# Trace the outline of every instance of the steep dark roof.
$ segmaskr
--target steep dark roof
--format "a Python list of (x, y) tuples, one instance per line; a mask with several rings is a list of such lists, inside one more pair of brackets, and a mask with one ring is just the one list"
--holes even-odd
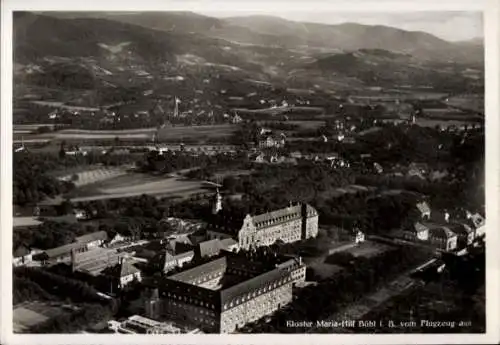
[[(166, 278), (160, 286), (163, 291), (163, 295), (174, 294), (187, 297), (194, 300), (203, 301), (205, 307), (211, 308), (219, 310), (229, 309), (245, 301), (239, 298), (250, 293), (255, 294), (265, 293), (268, 289), (274, 288), (274, 283), (277, 286), (287, 283), (291, 280), (290, 271), (299, 265), (299, 258), (290, 258), (281, 262), (276, 266), (269, 266), (259, 262), (252, 262), (240, 257), (235, 254), (227, 253), (227, 256), (220, 258)], [(202, 275), (221, 269), (225, 269), (232, 265), (238, 266), (244, 264), (245, 269), (249, 269), (254, 276), (238, 284), (219, 290), (212, 290), (193, 285), (189, 283)]]
[(448, 224), (448, 226), (455, 234), (460, 235), (468, 235), (473, 232), (473, 229), (468, 224), (462, 223), (451, 223), (453, 224)]
[(58, 247), (54, 248), (44, 251), (44, 252), (49, 259), (52, 258), (58, 257), (62, 255), (65, 255), (70, 254), (71, 250), (73, 249), (77, 250), (85, 247), (86, 243), (71, 243)]
[(430, 230), (429, 229), (429, 227), (419, 222), (417, 222), (410, 226), (407, 231), (417, 233)]
[(121, 263), (116, 264), (116, 265), (105, 268), (102, 272), (102, 274), (108, 276), (118, 278), (124, 277), (140, 272), (137, 268), (130, 263), (126, 261), (122, 261)]
[(211, 261), (207, 263), (203, 264), (187, 270), (176, 274), (169, 277), (169, 279), (182, 282), (188, 282), (198, 277), (203, 274), (205, 274), (227, 268), (227, 261), (226, 257), (222, 257)]
[(484, 225), (485, 221), (484, 217), (478, 213), (477, 213), (470, 215), (470, 220), (471, 220), (475, 228), (478, 228)]
[(103, 241), (107, 240), (108, 237), (106, 232), (104, 231), (97, 231), (99, 232), (94, 232), (89, 234), (83, 235), (76, 238), (75, 241), (79, 243), (87, 243), (98, 240), (103, 240)]
[(251, 292), (259, 289), (264, 288), (280, 280), (288, 278), (290, 273), (285, 270), (275, 269), (274, 270), (266, 272), (257, 276), (244, 281), (236, 285), (230, 287), (221, 291), (221, 299), (222, 309), (224, 304), (229, 302), (236, 298), (240, 297)]
[(170, 240), (166, 247), (167, 252), (174, 256), (177, 255), (187, 252), (192, 251), (194, 247), (192, 244), (183, 242), (179, 242), (176, 240)]
[(217, 239), (212, 239), (214, 240), (210, 240), (199, 243), (198, 248), (199, 246), (199, 252), (201, 257), (217, 255), (220, 251), (222, 247), (220, 241)]
[(456, 234), (447, 227), (445, 226), (435, 225), (431, 225), (430, 228), (430, 233), (434, 236), (447, 239), (456, 236)]
[(24, 245), (18, 245), (13, 251), (13, 257), (16, 258), (23, 257), (31, 253), (28, 247)]
[(430, 208), (427, 202), (423, 201), (425, 202), (420, 202), (416, 204), (417, 209), (422, 213), (427, 213), (431, 212)]
[(228, 248), (230, 246), (237, 245), (238, 243), (238, 242), (231, 238), (228, 238), (220, 240), (220, 243), (223, 248)]

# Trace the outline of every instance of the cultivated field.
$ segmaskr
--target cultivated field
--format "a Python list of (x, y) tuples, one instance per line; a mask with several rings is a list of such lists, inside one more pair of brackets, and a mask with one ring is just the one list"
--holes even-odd
[[(317, 120), (302, 120), (304, 121), (298, 120), (290, 120), (283, 123), (287, 124), (291, 124), (299, 126), (299, 129), (316, 129), (321, 127), (325, 125), (325, 121)], [(266, 123), (281, 123), (284, 121), (276, 121), (271, 120), (267, 121), (259, 121), (259, 123), (264, 125)]]
[(56, 108), (63, 109), (70, 111), (82, 111), (95, 112), (99, 111), (99, 108), (84, 107), (80, 106), (75, 106), (67, 105), (62, 102), (48, 101), (32, 101), (32, 103), (40, 106), (44, 106)]
[(66, 313), (70, 313), (74, 311), (75, 307), (71, 305), (64, 304), (53, 302), (28, 302), (15, 306), (13, 312), (13, 329), (14, 333), (21, 333), (29, 331), (30, 328), (43, 322), (53, 317)]
[(178, 178), (168, 178), (137, 173), (127, 173), (127, 174), (93, 184), (79, 190), (75, 196), (70, 200), (73, 202), (78, 202), (139, 196), (143, 194), (158, 196), (185, 197), (192, 194), (206, 192), (206, 184), (202, 181), (195, 181)]
[(449, 127), (450, 126), (459, 126), (468, 125), (468, 126), (472, 125), (476, 125), (479, 123), (476, 121), (470, 121), (448, 120), (442, 120), (422, 118), (418, 119), (416, 123), (418, 126), (425, 127), (431, 127), (433, 128), (437, 126)]
[[(127, 174), (127, 167), (110, 167), (93, 166), (85, 168), (80, 168), (69, 169), (62, 173), (55, 174), (59, 180), (66, 181), (72, 181), (76, 187), (79, 187), (118, 177)], [(77, 178), (73, 182), (73, 177)]]
[(468, 96), (462, 95), (448, 98), (446, 102), (449, 106), (456, 107), (461, 109), (465, 109), (478, 112), (484, 112), (484, 98), (480, 95), (474, 95)]

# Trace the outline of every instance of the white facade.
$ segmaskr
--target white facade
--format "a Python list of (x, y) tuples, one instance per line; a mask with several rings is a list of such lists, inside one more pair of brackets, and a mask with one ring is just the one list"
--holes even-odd
[(120, 277), (120, 287), (123, 287), (135, 280), (140, 281), (142, 280), (141, 272), (139, 271), (132, 274), (126, 276)]

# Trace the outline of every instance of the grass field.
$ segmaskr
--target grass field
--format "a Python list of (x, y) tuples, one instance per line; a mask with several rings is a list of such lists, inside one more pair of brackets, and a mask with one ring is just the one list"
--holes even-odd
[(355, 257), (360, 257), (371, 258), (376, 256), (392, 248), (387, 245), (375, 242), (369, 241), (365, 241), (359, 245), (349, 249), (345, 251), (351, 254)]
[(128, 173), (119, 176), (92, 184), (78, 190), (71, 198), (72, 202), (78, 202), (140, 196), (143, 194), (158, 196), (184, 197), (197, 193), (207, 192), (208, 190), (206, 185), (203, 181), (189, 180), (173, 177), (169, 178), (137, 173)]
[(320, 279), (326, 279), (336, 275), (338, 273), (344, 269), (342, 266), (340, 266), (333, 264), (326, 263), (322, 262), (324, 263), (315, 263), (311, 265), (311, 267), (316, 275), (318, 275)]
[[(37, 139), (81, 140), (106, 140), (118, 138), (122, 140), (151, 140), (153, 135), (158, 130), (152, 126), (151, 128), (116, 130), (92, 130), (70, 129), (63, 130), (53, 133), (47, 133), (34, 136)], [(237, 128), (237, 125), (227, 124), (222, 125), (192, 126), (183, 126), (165, 127), (158, 132), (158, 141), (176, 139), (180, 140), (190, 138), (200, 139), (205, 138), (214, 138), (231, 136)]]
[(54, 302), (28, 302), (15, 306), (13, 312), (13, 329), (14, 333), (22, 333), (27, 331), (32, 327), (41, 323), (55, 316), (67, 313), (71, 313), (77, 308), (71, 305)]

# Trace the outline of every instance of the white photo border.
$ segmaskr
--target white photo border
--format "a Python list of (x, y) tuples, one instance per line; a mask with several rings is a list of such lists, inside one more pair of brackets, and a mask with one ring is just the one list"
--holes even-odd
[[(500, 192), (499, 176), (500, 146), (500, 129), (499, 42), (500, 2), (496, 0), (365, 0), (309, 1), (235, 0), (231, 1), (151, 0), (87, 0), (83, 1), (67, 0), (3, 0), (1, 4), (1, 137), (1, 175), (1, 214), (1, 301), (1, 334), (0, 343), (9, 345), (20, 344), (169, 344), (291, 344), (329, 344), (333, 342), (345, 344), (432, 344), (436, 343), (451, 344), (496, 343), (500, 341), (499, 332), (500, 292), (499, 285), (500, 259), (497, 252), (500, 247), (498, 230), (500, 209), (498, 200)], [(127, 335), (13, 335), (12, 330), (12, 131), (12, 85), (13, 81), (12, 40), (12, 12), (21, 10), (32, 11), (167, 11), (175, 10), (194, 11), (220, 9), (243, 12), (250, 11), (278, 13), (284, 9), (291, 12), (296, 11), (390, 12), (405, 11), (483, 11), (484, 17), (485, 54), (486, 167), (485, 171), (486, 193), (486, 209), (488, 234), (486, 256), (487, 263), (486, 294), (487, 332), (483, 334), (444, 334), (348, 335), (340, 334), (318, 335), (313, 334), (301, 335), (258, 334), (252, 335)]]

